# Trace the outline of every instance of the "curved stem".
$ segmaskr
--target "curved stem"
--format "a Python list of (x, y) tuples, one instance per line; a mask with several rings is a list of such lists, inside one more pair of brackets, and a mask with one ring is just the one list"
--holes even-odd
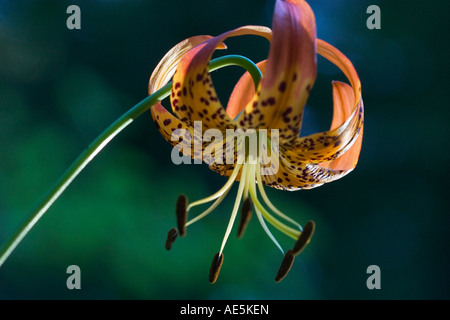
[[(30, 218), (26, 221), (20, 229), (0, 252), (0, 268), (18, 245), (43, 215), (85, 167), (116, 135), (157, 102), (169, 96), (171, 89), (171, 83), (169, 83), (153, 94), (144, 99), (124, 114), (99, 135), (81, 154), (70, 166), (48, 192), (47, 194), (30, 214)], [(210, 62), (210, 71), (214, 71), (221, 68), (232, 65), (240, 66), (246, 69), (252, 76), (256, 87), (262, 75), (259, 69), (252, 61), (245, 57), (237, 55), (230, 55), (215, 59)]]

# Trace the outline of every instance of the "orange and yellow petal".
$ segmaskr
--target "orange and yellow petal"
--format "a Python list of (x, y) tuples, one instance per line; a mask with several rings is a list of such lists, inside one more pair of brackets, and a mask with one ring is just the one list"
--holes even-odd
[[(183, 56), (191, 49), (197, 45), (203, 42), (212, 38), (212, 36), (206, 35), (200, 35), (188, 38), (182, 41), (169, 50), (164, 57), (163, 57), (155, 68), (149, 80), (148, 89), (149, 94), (152, 94), (169, 83), (173, 76), (176, 70), (177, 65)], [(226, 49), (226, 47), (223, 43), (219, 43), (216, 49)]]
[[(361, 94), (361, 85), (359, 77), (350, 60), (338, 50), (323, 40), (318, 40), (318, 53), (325, 57), (341, 69), (348, 79), (352, 87), (354, 99), (353, 100), (353, 105), (350, 103), (343, 103), (339, 106), (335, 105), (332, 122), (330, 130), (333, 130), (340, 126), (344, 125), (345, 121), (349, 118), (350, 114), (356, 110), (358, 110), (358, 123), (355, 130), (358, 135), (356, 139), (348, 150), (342, 155), (340, 155), (334, 160), (318, 164), (322, 167), (330, 169), (351, 171), (357, 164), (362, 144), (364, 121), (364, 107)], [(351, 94), (347, 88), (347, 97)]]
[[(148, 89), (149, 94), (153, 94), (170, 82), (176, 70), (177, 65), (181, 59), (190, 49), (203, 42), (212, 38), (212, 36), (206, 35), (202, 35), (191, 37), (182, 41), (169, 50), (166, 54), (160, 61), (154, 70), (149, 80)], [(167, 111), (159, 101), (151, 109), (151, 115), (158, 129), (165, 140), (169, 142), (172, 146), (176, 146), (180, 147), (192, 142), (189, 140), (193, 137), (194, 131), (192, 127), (187, 126)], [(182, 148), (186, 156), (194, 156), (192, 147), (190, 152), (185, 152), (190, 149), (186, 148)], [(181, 138), (179, 134), (174, 133), (178, 128), (178, 132), (190, 132)], [(219, 43), (217, 47), (219, 49), (225, 49), (226, 47), (223, 43)], [(182, 140), (180, 144), (180, 139)]]
[(165, 140), (170, 143), (173, 147), (177, 147), (179, 151), (183, 153), (183, 155), (188, 156), (194, 158), (194, 149), (192, 148), (193, 140), (195, 132), (193, 127), (188, 126), (182, 122), (177, 118), (169, 112), (159, 103), (151, 107), (150, 111), (155, 124), (158, 130)]
[(194, 121), (202, 121), (203, 129), (216, 128), (223, 131), (227, 129), (235, 129), (236, 125), (233, 120), (227, 114), (218, 98), (210, 75), (208, 71), (208, 65), (212, 55), (219, 44), (229, 37), (244, 35), (258, 35), (270, 39), (272, 31), (268, 28), (259, 26), (245, 26), (228, 32), (206, 41), (196, 46), (185, 54), (178, 65), (177, 70), (173, 78), (172, 94), (171, 97), (172, 109), (179, 119), (188, 125), (192, 125)]
[[(210, 165), (216, 162), (215, 168), (220, 172), (224, 172), (228, 173), (230, 166), (226, 165), (224, 161), (218, 160), (223, 158), (223, 150), (225, 143), (222, 139), (222, 133), (217, 130), (216, 132), (219, 136), (218, 140), (207, 138), (209, 132), (203, 132), (199, 123), (195, 123), (193, 127), (187, 125), (169, 112), (160, 104), (155, 104), (151, 109), (152, 117), (157, 128), (165, 140), (171, 144), (174, 148), (185, 156), (191, 157), (192, 159), (200, 161), (199, 163), (204, 162)], [(232, 165), (231, 171), (235, 166)]]
[(361, 129), (363, 122), (363, 116), (362, 99), (356, 108), (354, 106), (354, 97), (352, 88), (345, 83), (334, 81), (333, 86), (334, 115), (333, 122), (335, 125), (339, 118), (339, 125), (333, 126), (332, 130), (314, 134), (305, 137), (297, 138), (293, 144), (289, 146), (287, 152), (300, 161), (311, 163), (316, 163), (334, 160), (346, 152), (355, 141)]
[(319, 54), (334, 64), (345, 74), (348, 79), (353, 90), (353, 93), (355, 98), (354, 102), (356, 106), (361, 98), (361, 83), (358, 75), (353, 65), (349, 59), (335, 47), (321, 39), (317, 39), (317, 53)]
[[(273, 22), (273, 35), (265, 72), (256, 94), (246, 107), (244, 113), (241, 117), (245, 120), (245, 127), (258, 128), (279, 129), (281, 142), (291, 141), (298, 137), (300, 131), (303, 113), (303, 109), (315, 80), (317, 71), (316, 54), (316, 30), (314, 14), (309, 6), (305, 1), (296, 0), (276, 1)], [(248, 116), (254, 114), (253, 118)]]
[[(363, 118), (363, 100), (361, 99), (359, 103), (358, 116), (358, 121), (359, 125), (357, 125), (355, 133), (358, 137), (351, 142), (351, 146), (344, 152), (336, 157), (336, 159), (326, 162), (319, 163), (320, 166), (325, 168), (337, 170), (344, 170), (348, 171), (354, 169), (357, 165), (362, 145), (364, 123)], [(346, 117), (346, 111), (344, 111), (333, 117), (331, 129), (333, 129), (340, 124), (343, 119), (342, 117)]]
[(348, 173), (348, 171), (342, 170), (336, 170), (322, 167), (318, 165), (298, 161), (288, 154), (286, 152), (282, 146), (280, 148), (278, 161), (274, 161), (273, 157), (270, 161), (264, 160), (267, 165), (261, 166), (262, 181), (265, 185), (282, 190), (294, 191), (302, 189), (309, 189), (317, 187), (329, 182), (339, 179)]
[(306, 189), (313, 188), (338, 179), (346, 175), (356, 166), (361, 149), (364, 120), (364, 109), (361, 94), (361, 85), (357, 73), (349, 59), (344, 56), (340, 51), (323, 41), (318, 41), (318, 52), (339, 67), (347, 77), (351, 85), (337, 81), (333, 82), (333, 120), (329, 131), (323, 132), (300, 138), (296, 138), (293, 143), (286, 143), (280, 146), (280, 153), (279, 167), (277, 171), (268, 168), (269, 174), (262, 178), (266, 184), (279, 189), (288, 190)]

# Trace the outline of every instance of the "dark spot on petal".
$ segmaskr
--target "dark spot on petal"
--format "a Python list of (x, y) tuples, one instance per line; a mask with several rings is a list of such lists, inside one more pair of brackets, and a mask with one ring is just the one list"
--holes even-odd
[(271, 97), (266, 100), (268, 105), (275, 105), (275, 101), (276, 102), (274, 97)]

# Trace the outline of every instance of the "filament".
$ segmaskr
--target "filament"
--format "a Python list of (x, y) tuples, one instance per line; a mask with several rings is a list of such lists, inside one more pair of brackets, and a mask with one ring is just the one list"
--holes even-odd
[(236, 165), (231, 175), (228, 180), (222, 188), (218, 191), (212, 195), (200, 200), (194, 202), (188, 205), (187, 209), (186, 210), (188, 211), (195, 206), (210, 202), (220, 197), (221, 196), (230, 189), (238, 174), (240, 169), (241, 165), (240, 163), (236, 163)]
[(256, 170), (256, 175), (258, 187), (259, 190), (263, 200), (270, 209), (276, 214), (287, 221), (299, 227), (300, 231), (302, 231), (303, 230), (301, 225), (297, 222), (288, 216), (284, 214), (279, 210), (275, 207), (269, 199), (265, 192), (262, 181), (260, 170), (260, 164), (259, 161)]
[(219, 255), (221, 255), (234, 223), (239, 207), (243, 193), (244, 187), (248, 178), (247, 168), (248, 170), (248, 165), (244, 165), (242, 170), (240, 183), (239, 184), (236, 200), (233, 209), (228, 225), (226, 231), (225, 235), (222, 242), (221, 248), (219, 252)]

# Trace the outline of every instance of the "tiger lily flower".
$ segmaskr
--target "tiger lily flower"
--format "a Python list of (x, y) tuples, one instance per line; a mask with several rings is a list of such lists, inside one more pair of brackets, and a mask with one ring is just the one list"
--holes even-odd
[[(296, 241), (293, 247), (286, 252), (275, 280), (280, 281), (285, 277), (295, 258), (310, 240), (316, 225), (311, 221), (302, 226), (274, 206), (265, 193), (263, 185), (283, 190), (310, 189), (341, 178), (354, 169), (357, 163), (361, 147), (363, 127), (363, 105), (360, 80), (350, 60), (334, 47), (323, 40), (317, 39), (314, 14), (308, 4), (301, 0), (276, 0), (273, 18), (273, 30), (260, 26), (244, 26), (224, 33), (216, 37), (200, 36), (190, 38), (180, 43), (167, 53), (152, 74), (149, 84), (149, 93), (154, 92), (172, 80), (171, 102), (173, 115), (158, 103), (151, 108), (152, 118), (163, 137), (175, 147), (189, 146), (201, 140), (200, 150), (194, 148), (180, 149), (185, 155), (198, 159), (211, 141), (204, 141), (203, 136), (209, 129), (214, 129), (226, 135), (228, 129), (243, 133), (237, 135), (238, 144), (245, 145), (244, 161), (238, 161), (238, 155), (234, 152), (234, 162), (225, 164), (203, 159), (212, 170), (229, 177), (222, 189), (207, 198), (188, 204), (187, 198), (181, 194), (177, 203), (177, 227), (169, 231), (166, 247), (170, 248), (178, 234), (184, 236), (186, 228), (213, 211), (225, 197), (235, 181), (240, 181), (236, 199), (220, 250), (213, 258), (209, 279), (212, 284), (216, 281), (223, 261), (223, 251), (242, 202), (241, 219), (237, 236), (241, 237), (253, 208), (263, 229), (278, 247), (283, 251), (265, 222)], [(225, 109), (218, 98), (207, 67), (214, 50), (226, 48), (223, 41), (227, 38), (243, 35), (255, 35), (264, 37), (271, 42), (268, 59), (257, 64), (263, 75), (260, 84), (255, 88), (249, 73), (245, 73), (237, 83)], [(300, 133), (304, 107), (316, 78), (318, 53), (337, 66), (347, 77), (349, 84), (336, 81), (332, 82), (333, 108), (333, 117), (330, 130), (302, 137)], [(206, 211), (187, 222), (187, 215), (194, 206), (215, 201)], [(259, 144), (253, 154), (243, 138), (252, 136), (269, 144)], [(266, 147), (271, 150), (271, 155), (263, 159), (259, 156)], [(267, 165), (275, 156), (279, 162), (276, 169)], [(271, 130), (264, 138), (258, 130)], [(228, 143), (218, 142), (224, 149), (228, 148)]]

